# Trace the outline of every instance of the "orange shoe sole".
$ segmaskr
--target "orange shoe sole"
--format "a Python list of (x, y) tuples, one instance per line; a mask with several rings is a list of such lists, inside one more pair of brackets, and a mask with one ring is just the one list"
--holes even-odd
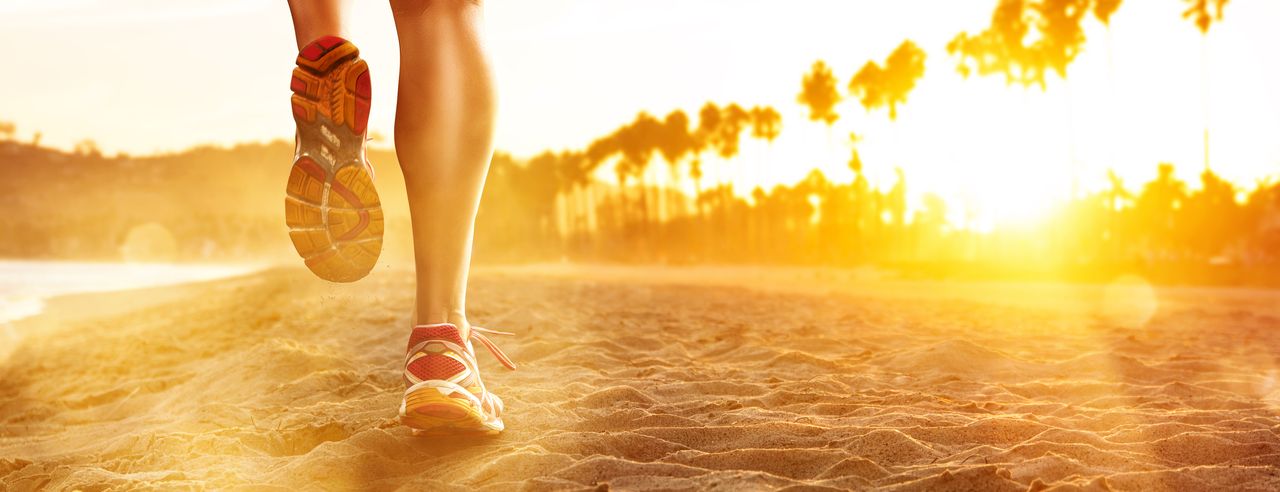
[(327, 36), (308, 44), (299, 53), (291, 82), (293, 115), (297, 126), (297, 147), (286, 190), (285, 215), (293, 245), (309, 269), (322, 279), (337, 282), (351, 282), (367, 276), (380, 256), (383, 234), (383, 214), (365, 154), (365, 137), (371, 97), (368, 67), (353, 44), (339, 37)]
[(504, 427), (501, 418), (489, 419), (480, 411), (473, 407), (470, 401), (445, 395), (433, 388), (424, 388), (406, 395), (402, 414), (400, 419), (403, 424), (412, 429), (414, 436), (498, 435)]

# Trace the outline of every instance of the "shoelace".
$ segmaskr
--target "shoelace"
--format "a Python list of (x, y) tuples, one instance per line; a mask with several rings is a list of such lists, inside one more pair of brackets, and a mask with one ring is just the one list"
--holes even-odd
[(512, 370), (516, 370), (516, 364), (493, 342), (484, 334), (495, 335), (514, 336), (514, 333), (493, 330), (472, 325), (470, 328), (470, 338), (483, 344), (495, 358), (508, 369)]

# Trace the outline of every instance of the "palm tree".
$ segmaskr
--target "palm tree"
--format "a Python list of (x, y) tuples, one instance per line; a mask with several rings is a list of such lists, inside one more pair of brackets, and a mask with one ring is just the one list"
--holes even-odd
[(625, 190), (625, 184), (627, 176), (635, 177), (640, 187), (640, 208), (642, 224), (646, 227), (650, 220), (649, 203), (646, 197), (647, 182), (646, 172), (657, 144), (661, 130), (661, 123), (651, 115), (646, 112), (640, 112), (632, 123), (623, 127), (618, 134), (619, 150), (622, 156), (615, 171), (619, 177), (620, 186)]
[[(1031, 48), (1043, 62), (1046, 68), (1053, 69), (1065, 82), (1067, 67), (1078, 55), (1085, 40), (1084, 32), (1081, 23), (1088, 10), (1088, 0), (1044, 0), (1033, 5), (1033, 10), (1038, 14), (1036, 27), (1042, 36)], [(1037, 82), (1044, 88), (1045, 82), (1041, 73), (1041, 79)]]
[[(1085, 40), (1081, 22), (1089, 10), (1090, 0), (1043, 0), (1029, 5), (1025, 0), (1002, 0), (993, 13), (990, 27), (976, 35), (958, 34), (948, 45), (949, 52), (960, 56), (959, 72), (967, 77), (974, 70), (980, 75), (1003, 73), (1008, 84), (1019, 83), (1025, 89), (1036, 83), (1044, 91), (1046, 87), (1045, 72), (1051, 69), (1066, 82), (1066, 69), (1078, 55)], [(1119, 1), (1107, 0), (1107, 5), (1095, 8), (1095, 15), (1102, 19), (1109, 19)], [(1068, 145), (1073, 175), (1076, 171), (1073, 138), (1068, 134)], [(1073, 129), (1069, 85), (1064, 85), (1067, 89), (1067, 110), (1068, 127)], [(1040, 35), (1034, 43), (1028, 45), (1024, 42), (1033, 27)], [(1075, 192), (1077, 179), (1073, 177), (1073, 196)]]
[[(781, 115), (773, 108), (769, 106), (755, 106), (749, 112), (749, 118), (751, 129), (751, 136), (757, 139), (766, 141), (771, 147), (774, 140), (780, 135), (781, 127)], [(756, 181), (760, 181), (760, 169), (756, 169), (753, 174)]]
[(565, 183), (560, 174), (560, 169), (557, 155), (550, 151), (545, 151), (530, 159), (524, 166), (524, 177), (523, 190), (535, 198), (530, 200), (535, 208), (533, 211), (537, 219), (536, 228), (538, 239), (544, 243), (552, 238), (558, 239), (561, 234), (558, 226), (558, 222), (555, 212), (555, 197), (565, 189)]
[[(897, 106), (906, 103), (909, 95), (924, 73), (926, 53), (910, 40), (905, 40), (888, 56), (883, 67), (872, 61), (868, 61), (851, 80), (848, 88), (855, 97), (859, 97), (862, 106), (868, 111), (887, 106), (890, 123), (896, 122)], [(862, 162), (855, 148), (851, 163), (852, 168), (856, 162), (855, 181), (862, 178)], [(895, 217), (895, 227), (901, 228), (902, 217), (898, 213)], [(899, 168), (899, 184), (906, 185)], [(857, 135), (851, 135), (851, 140), (855, 145), (859, 139)], [(894, 191), (899, 189), (896, 185)]]
[[(750, 123), (750, 114), (736, 103), (731, 103), (722, 109), (721, 120), (715, 140), (717, 155), (727, 164), (740, 153), (741, 135)], [(715, 197), (717, 206), (727, 213), (723, 215), (718, 215), (720, 228), (719, 238), (727, 238), (730, 232), (730, 218), (727, 214), (732, 211), (733, 197), (733, 177), (722, 167), (721, 172), (717, 173), (717, 184)]]
[[(750, 114), (736, 103), (731, 103), (723, 108), (721, 120), (716, 138), (717, 154), (727, 162), (738, 154), (740, 150), (741, 135), (750, 123)], [(723, 172), (718, 177), (719, 184), (728, 184), (732, 190), (732, 177), (726, 177)]]
[(771, 144), (780, 134), (781, 128), (781, 115), (773, 108), (769, 106), (761, 107), (757, 106), (750, 109), (750, 119), (752, 131), (752, 137), (765, 140)]
[(718, 138), (722, 122), (721, 111), (717, 105), (708, 101), (699, 111), (699, 123), (693, 134), (693, 145), (691, 151), (694, 156), (690, 167), (690, 175), (694, 182), (695, 188), (695, 202), (700, 218), (702, 215), (702, 190), (701, 181), (704, 176), (701, 163), (701, 155), (704, 150), (714, 146)]
[(963, 32), (954, 37), (947, 45), (948, 52), (961, 58), (957, 71), (966, 77), (975, 72), (980, 76), (1005, 74), (1007, 84), (1019, 83), (1025, 87), (1040, 79), (1043, 68), (1032, 51), (1024, 42), (1032, 25), (1026, 17), (1025, 0), (1001, 0), (993, 13), (990, 25), (983, 31), (975, 35)]
[(573, 237), (581, 233), (586, 227), (579, 201), (580, 190), (588, 185), (590, 178), (588, 160), (582, 152), (565, 151), (557, 156), (557, 172), (560, 177), (561, 191), (563, 199), (562, 217), (561, 221), (566, 227), (565, 236)]
[(814, 62), (810, 72), (802, 78), (802, 90), (797, 98), (798, 102), (809, 108), (809, 117), (811, 121), (822, 121), (829, 127), (839, 118), (834, 109), (841, 99), (840, 94), (836, 87), (837, 82), (830, 68), (823, 61), (819, 60)]
[[(672, 189), (678, 190), (679, 177), (678, 170), (681, 159), (693, 150), (694, 140), (689, 131), (689, 118), (682, 110), (675, 110), (668, 114), (663, 121), (658, 142), (658, 151), (668, 165), (670, 173)], [(671, 214), (670, 207), (665, 206), (667, 201), (663, 198), (660, 203), (665, 219), (669, 219)], [(667, 197), (664, 192), (661, 197)]]
[[(1229, 0), (1183, 0), (1191, 5), (1183, 14), (1183, 18), (1192, 19), (1203, 35), (1207, 35), (1213, 21), (1221, 21), (1223, 14), (1223, 9)], [(1210, 10), (1211, 6), (1214, 10), (1211, 14)]]
[(814, 121), (821, 121), (825, 123), (827, 131), (826, 138), (826, 150), (829, 150), (832, 144), (831, 139), (832, 126), (839, 116), (834, 107), (841, 101), (841, 96), (837, 86), (837, 80), (832, 71), (822, 60), (816, 60), (813, 65), (810, 72), (802, 77), (802, 90), (796, 99), (803, 105), (809, 108), (809, 120)]
[[(1208, 42), (1209, 29), (1214, 21), (1221, 21), (1223, 14), (1223, 9), (1229, 0), (1183, 0), (1191, 5), (1183, 14), (1183, 18), (1192, 19), (1202, 35), (1201, 44), (1201, 55), (1202, 110), (1204, 122), (1203, 137), (1204, 167), (1206, 171), (1210, 168), (1209, 133), (1210, 129), (1209, 102)], [(1212, 5), (1213, 13), (1209, 12)]]
[(1147, 253), (1165, 259), (1177, 254), (1177, 246), (1174, 235), (1177, 227), (1177, 211), (1182, 208), (1186, 198), (1186, 185), (1175, 177), (1174, 166), (1168, 163), (1161, 163), (1158, 167), (1158, 177), (1147, 184), (1137, 198), (1134, 207), (1134, 213), (1140, 233), (1146, 242)]
[[(1077, 164), (1075, 158), (1073, 104), (1069, 82), (1067, 78), (1067, 67), (1078, 55), (1085, 40), (1084, 32), (1081, 23), (1088, 10), (1088, 0), (1044, 0), (1032, 7), (1039, 14), (1036, 26), (1042, 36), (1032, 47), (1047, 68), (1052, 69), (1062, 79), (1067, 101), (1066, 109), (1069, 164), (1072, 172), (1072, 196), (1076, 196), (1079, 181)], [(1039, 81), (1042, 91), (1046, 88), (1043, 72)]]
[(890, 121), (896, 120), (898, 106), (906, 103), (908, 96), (924, 73), (926, 53), (910, 40), (905, 40), (889, 55), (883, 68), (874, 61), (868, 61), (851, 80), (848, 89), (854, 96), (859, 98), (863, 107), (869, 111), (882, 107), (888, 107)]
[[(771, 155), (772, 143), (779, 135), (781, 130), (781, 115), (773, 108), (769, 106), (755, 106), (749, 112), (749, 119), (752, 137), (767, 142)], [(758, 165), (751, 169), (753, 181), (757, 182), (756, 186), (751, 193), (755, 206), (748, 211), (747, 235), (748, 243), (752, 256), (756, 257), (761, 250), (762, 237), (761, 196), (765, 193), (760, 183), (762, 174), (762, 167)]]
[(1111, 16), (1118, 8), (1123, 0), (1093, 0), (1093, 12), (1096, 18), (1105, 26), (1109, 26), (1109, 20)]
[[(588, 169), (596, 170), (620, 150), (618, 136), (620, 129), (608, 135), (594, 140), (588, 147), (585, 153), (588, 164)], [(626, 172), (618, 172), (618, 164), (615, 163), (614, 170), (619, 183), (618, 198), (618, 206), (614, 214), (604, 216), (620, 225), (625, 222), (625, 182)]]
[[(1094, 0), (1093, 11), (1095, 18), (1105, 26), (1107, 39), (1107, 59), (1109, 103), (1114, 103), (1115, 97), (1115, 75), (1113, 57), (1114, 50), (1109, 20), (1121, 4), (1121, 0)], [(1109, 166), (1114, 166), (1114, 155), (1108, 154)], [(1108, 132), (1107, 140), (1114, 139), (1113, 132)], [(1109, 141), (1106, 148), (1113, 149), (1114, 145)], [(1108, 104), (1110, 108), (1115, 104)]]

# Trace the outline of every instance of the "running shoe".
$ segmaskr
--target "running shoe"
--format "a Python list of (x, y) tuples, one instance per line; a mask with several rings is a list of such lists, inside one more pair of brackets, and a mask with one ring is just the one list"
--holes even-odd
[(413, 330), (409, 342), (403, 374), (407, 388), (399, 413), (401, 422), (414, 430), (414, 435), (497, 434), (505, 428), (501, 416), (504, 406), (501, 398), (487, 390), (480, 376), (472, 341), (481, 342), (506, 368), (514, 370), (517, 366), (485, 335), (509, 335), (513, 334), (473, 326), (468, 340), (464, 340), (460, 329), (451, 323), (416, 326)]
[(297, 128), (295, 158), (286, 189), (285, 214), (293, 245), (310, 270), (322, 279), (337, 282), (351, 282), (367, 276), (382, 251), (383, 215), (373, 181), (373, 170), (366, 157), (365, 146), (371, 94), (368, 66), (353, 43), (335, 36), (325, 36), (310, 43), (299, 52), (290, 85), (292, 109)]

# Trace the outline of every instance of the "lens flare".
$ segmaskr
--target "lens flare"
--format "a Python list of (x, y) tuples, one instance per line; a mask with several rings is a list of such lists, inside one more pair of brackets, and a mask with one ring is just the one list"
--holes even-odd
[(173, 234), (165, 226), (152, 222), (131, 227), (120, 249), (122, 258), (128, 262), (171, 262), (177, 257), (177, 242)]
[(1135, 275), (1123, 275), (1112, 282), (1105, 288), (1100, 311), (1104, 319), (1111, 324), (1126, 328), (1143, 328), (1157, 312), (1159, 303), (1155, 289), (1144, 279)]

